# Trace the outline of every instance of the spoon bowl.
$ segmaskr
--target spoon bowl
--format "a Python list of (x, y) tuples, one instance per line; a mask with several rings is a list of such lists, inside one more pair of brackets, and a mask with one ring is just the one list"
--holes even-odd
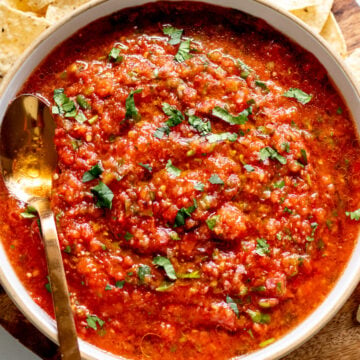
[(0, 131), (0, 168), (5, 183), (11, 195), (34, 208), (39, 215), (47, 262), (55, 315), (57, 323), (58, 335), (62, 360), (81, 360), (78, 344), (76, 329), (71, 307), (70, 300), (54, 218), (50, 205), (50, 199), (52, 184), (52, 178), (57, 162), (57, 155), (53, 140), (55, 131), (55, 124), (48, 106), (37, 97), (30, 95), (23, 95), (16, 98), (9, 106), (4, 117)]

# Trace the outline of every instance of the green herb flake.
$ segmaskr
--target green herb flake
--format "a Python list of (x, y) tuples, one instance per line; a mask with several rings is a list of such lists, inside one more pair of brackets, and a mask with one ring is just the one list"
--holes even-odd
[(224, 181), (216, 174), (212, 174), (210, 178), (209, 177), (209, 181), (211, 184), (224, 185)]
[(283, 211), (285, 213), (287, 213), (292, 214), (293, 212), (293, 210), (292, 210), (287, 207), (285, 207)]
[(147, 275), (151, 275), (151, 268), (147, 265), (145, 265), (141, 264), (138, 268), (137, 273), (139, 280), (140, 284), (143, 284)]
[(253, 172), (255, 170), (254, 167), (248, 164), (245, 164), (244, 167), (247, 172)]
[(262, 313), (259, 311), (258, 310), (254, 311), (250, 309), (249, 309), (246, 311), (248, 315), (249, 315), (253, 322), (261, 324), (269, 324), (271, 320), (271, 318), (269, 314), (266, 314)]
[(351, 220), (354, 220), (359, 221), (360, 219), (360, 209), (358, 209), (352, 212), (345, 212), (346, 216), (350, 217)]
[(174, 283), (166, 281), (162, 282), (160, 286), (155, 289), (156, 291), (160, 292), (164, 292), (169, 291), (173, 288), (174, 284)]
[(173, 165), (171, 160), (168, 160), (167, 164), (166, 165), (166, 169), (169, 174), (174, 177), (177, 177), (181, 175), (181, 170), (176, 167)]
[(226, 133), (212, 134), (211, 134), (207, 136), (207, 140), (209, 143), (213, 143), (228, 140), (232, 142), (233, 142), (237, 140), (238, 136), (236, 133), (224, 132)]
[(285, 184), (284, 180), (282, 180), (278, 182), (273, 184), (273, 187), (276, 188), (280, 188), (280, 189), (284, 187), (285, 185)]
[(184, 116), (179, 110), (167, 103), (163, 103), (162, 105), (162, 109), (163, 111), (169, 118), (166, 123), (166, 125), (170, 128), (175, 126), (179, 124), (184, 120)]
[(181, 208), (180, 211), (179, 209), (175, 218), (175, 222), (174, 227), (183, 226), (185, 223), (186, 218), (190, 217), (197, 207), (197, 203), (195, 199), (193, 201), (193, 205), (187, 208)]
[(182, 41), (179, 46), (178, 51), (174, 58), (175, 60), (176, 61), (180, 63), (192, 58), (192, 56), (190, 53), (190, 45), (191, 41), (189, 38), (188, 40)]
[(84, 173), (83, 177), (82, 178), (82, 182), (84, 183), (88, 182), (97, 178), (103, 173), (104, 169), (103, 169), (101, 161), (100, 161), (95, 165), (91, 168), (91, 169)]
[(255, 80), (255, 85), (268, 92), (269, 92), (269, 89), (266, 83), (266, 82), (259, 80)]
[(188, 121), (191, 126), (199, 132), (201, 136), (204, 136), (210, 133), (211, 133), (211, 125), (210, 121), (205, 122), (200, 118), (194, 115), (189, 115), (188, 117)]
[(247, 79), (247, 78), (253, 70), (253, 69), (243, 62), (242, 60), (238, 59), (237, 60), (237, 64), (241, 71), (240, 77), (245, 80)]
[(119, 48), (113, 47), (109, 53), (108, 56), (109, 61), (117, 63), (121, 62), (123, 60), (123, 56), (119, 54), (121, 50)]
[(124, 236), (124, 238), (126, 241), (130, 241), (133, 237), (133, 235), (131, 233), (127, 232), (126, 232)]
[(88, 103), (86, 99), (83, 95), (79, 94), (78, 96), (77, 94), (76, 100), (78, 104), (82, 109), (86, 110), (91, 108), (90, 104)]
[(97, 200), (96, 205), (98, 207), (111, 209), (112, 207), (112, 202), (114, 195), (110, 188), (102, 182), (101, 181), (94, 187), (90, 189), (92, 193), (96, 199)]
[(281, 144), (282, 149), (286, 152), (289, 153), (290, 151), (290, 144), (287, 142), (285, 142)]
[(47, 292), (52, 293), (52, 291), (50, 283), (50, 279), (49, 275), (46, 277), (48, 281), (45, 285), (45, 290), (46, 288)]
[(206, 222), (207, 225), (210, 230), (213, 230), (216, 225), (218, 220), (219, 220), (219, 216), (217, 215), (215, 216), (213, 216), (207, 219)]
[(109, 284), (108, 283), (105, 287), (105, 291), (109, 291), (112, 290), (112, 286)]
[(213, 116), (217, 117), (231, 125), (241, 125), (245, 124), (248, 120), (248, 116), (253, 113), (252, 112), (252, 108), (251, 106), (248, 108), (242, 111), (239, 115), (235, 116), (230, 114), (227, 110), (222, 108), (218, 106), (217, 106), (213, 108), (212, 113)]
[(65, 253), (70, 254), (71, 252), (71, 246), (69, 245), (67, 245), (64, 250)]
[(301, 157), (303, 164), (306, 164), (304, 165), (308, 164), (308, 160), (306, 151), (303, 149), (300, 150), (301, 154), (302, 158)]
[(87, 315), (87, 319), (86, 320), (89, 327), (95, 330), (99, 329), (97, 327), (98, 324), (102, 328), (105, 323), (106, 322), (102, 320), (98, 317), (94, 315)]
[(35, 218), (37, 213), (36, 209), (32, 206), (28, 205), (30, 206), (27, 206), (24, 212), (20, 213), (20, 216), (24, 218)]
[(284, 97), (293, 98), (297, 100), (299, 102), (304, 105), (310, 102), (312, 98), (312, 95), (310, 95), (297, 88), (291, 88), (283, 94)]
[(125, 281), (123, 280), (119, 281), (116, 281), (115, 286), (117, 288), (122, 289), (125, 283)]
[(204, 191), (205, 186), (202, 182), (198, 182), (194, 184), (194, 189), (195, 189), (202, 192)]
[(176, 45), (180, 43), (181, 42), (181, 38), (183, 33), (183, 29), (178, 29), (171, 26), (166, 26), (164, 27), (163, 28), (163, 33), (166, 35), (170, 36), (170, 38), (167, 42), (171, 45)]
[(153, 136), (159, 139), (162, 139), (166, 133), (168, 135), (170, 132), (170, 128), (168, 126), (165, 126), (157, 128), (155, 132), (154, 131)]
[(226, 302), (234, 313), (235, 313), (236, 317), (239, 318), (239, 311), (238, 307), (236, 303), (230, 296), (226, 296)]
[(343, 112), (342, 108), (340, 107), (339, 106), (336, 112), (338, 115), (341, 115)]
[(143, 89), (139, 88), (141, 89), (134, 90), (130, 92), (125, 102), (126, 113), (125, 116), (126, 119), (134, 119), (135, 121), (139, 121), (141, 118), (141, 116), (137, 109), (135, 105), (134, 94), (138, 94), (142, 92)]
[(177, 278), (175, 270), (171, 262), (168, 258), (161, 256), (156, 256), (153, 260), (153, 264), (163, 268), (165, 272), (169, 279), (174, 280), (178, 279)]
[(139, 165), (145, 169), (150, 172), (152, 172), (152, 166), (151, 166), (148, 164), (138, 163), (138, 165)]
[(183, 279), (197, 279), (201, 277), (201, 275), (199, 270), (196, 270), (189, 273), (179, 274), (177, 274), (177, 276), (178, 278)]
[(270, 247), (266, 240), (262, 238), (259, 238), (255, 241), (257, 241), (255, 252), (257, 254), (260, 256), (265, 256), (269, 254), (270, 254)]
[(81, 111), (80, 111), (74, 116), (76, 117), (74, 117), (76, 121), (80, 123), (85, 123), (83, 122), (87, 121), (87, 119), (83, 112)]
[(179, 241), (180, 239), (180, 237), (178, 233), (174, 231), (172, 231), (169, 235), (171, 240), (175, 241)]
[(271, 147), (267, 146), (267, 147), (262, 148), (259, 153), (260, 160), (264, 161), (269, 158), (278, 160), (283, 165), (287, 163), (287, 162), (286, 158), (280, 155), (276, 150)]
[(55, 89), (54, 91), (53, 98), (56, 105), (52, 107), (52, 113), (54, 114), (65, 115), (65, 117), (73, 117), (75, 116), (77, 112), (76, 107), (74, 101), (70, 100), (66, 95), (63, 88), (59, 88), (61, 89)]
[(260, 343), (259, 346), (261, 348), (267, 347), (269, 345), (275, 342), (276, 339), (275, 338), (272, 338), (268, 339)]

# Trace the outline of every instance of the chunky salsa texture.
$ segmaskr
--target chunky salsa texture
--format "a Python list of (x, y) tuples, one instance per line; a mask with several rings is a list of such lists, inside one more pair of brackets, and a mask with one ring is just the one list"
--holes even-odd
[[(262, 22), (237, 11), (199, 4), (183, 2), (150, 4), (125, 10), (87, 26), (56, 49), (32, 75), (21, 92), (39, 95), (51, 105), (57, 126), (55, 142), (59, 158), (53, 184), (52, 202), (79, 336), (105, 350), (134, 359), (227, 359), (271, 344), (310, 314), (328, 294), (344, 268), (358, 235), (360, 153), (358, 140), (348, 111), (324, 69), (314, 57)], [(46, 266), (36, 214), (9, 196), (0, 205), (2, 240), (18, 275), (36, 302), (53, 316)]]

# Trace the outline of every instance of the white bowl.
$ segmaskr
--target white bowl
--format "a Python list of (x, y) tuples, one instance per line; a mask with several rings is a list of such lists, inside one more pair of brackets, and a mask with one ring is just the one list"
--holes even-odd
[[(259, 0), (208, 0), (202, 2), (237, 9), (264, 20), (273, 27), (316, 56), (329, 73), (333, 81), (345, 100), (359, 131), (360, 127), (360, 93), (352, 79), (348, 70), (339, 57), (330, 50), (326, 43), (306, 26), (290, 14)], [(157, 1), (155, 0), (97, 0), (83, 6), (55, 26), (46, 31), (30, 49), (18, 60), (13, 69), (5, 78), (0, 89), (0, 119), (2, 119), (8, 104), (16, 95), (32, 72), (55, 47), (83, 27), (97, 19), (108, 15), (124, 8)], [(299, 325), (276, 342), (265, 348), (241, 357), (249, 360), (262, 359), (275, 359), (283, 356), (306, 341), (324, 326), (336, 313), (352, 293), (360, 278), (360, 243), (358, 239), (351, 257), (343, 273), (330, 293), (318, 308)], [(17, 277), (11, 266), (4, 250), (0, 243), (0, 280), (9, 295), (26, 317), (43, 333), (53, 341), (57, 343), (57, 335), (55, 321), (33, 301)], [(123, 359), (104, 351), (80, 339), (80, 347), (83, 359), (91, 360), (106, 360)]]

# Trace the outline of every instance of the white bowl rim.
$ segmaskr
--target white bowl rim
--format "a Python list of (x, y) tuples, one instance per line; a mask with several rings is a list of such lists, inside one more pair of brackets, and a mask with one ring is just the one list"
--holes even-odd
[[(245, 355), (234, 358), (251, 360), (268, 359), (277, 359), (284, 356), (302, 344), (319, 331), (337, 312), (349, 297), (357, 285), (360, 279), (360, 262), (356, 259), (360, 254), (360, 240), (358, 236), (351, 256), (347, 263), (343, 272), (337, 280), (333, 288), (320, 305), (299, 324), (272, 344), (267, 347)], [(233, 0), (186, 0), (192, 2), (200, 2), (239, 10), (262, 19), (262, 13), (254, 14), (244, 9), (250, 6), (257, 6), (263, 9), (267, 8), (277, 14), (290, 20), (290, 26), (296, 27), (312, 38), (314, 44), (318, 49), (307, 50), (305, 46), (299, 45), (310, 52), (321, 52), (330, 58), (339, 70), (339, 74), (352, 90), (352, 95), (357, 104), (349, 104), (336, 84), (337, 91), (341, 94), (349, 109), (353, 108), (360, 109), (360, 86), (352, 79), (350, 70), (338, 54), (333, 51), (325, 40), (307, 25), (290, 13), (275, 5), (270, 4), (262, 0), (244, 0), (237, 2)], [(17, 277), (7, 257), (1, 241), (0, 242), (0, 282), (12, 300), (29, 321), (51, 340), (58, 344), (55, 321), (47, 313), (34, 302)], [(108, 13), (101, 14), (98, 19), (125, 8), (138, 6), (148, 3), (158, 2), (163, 0), (93, 0), (83, 5), (43, 32), (19, 58), (2, 81), (0, 88), (0, 122), (7, 105), (1, 106), (8, 88), (15, 76), (21, 69), (25, 60), (31, 56), (39, 46), (73, 19), (90, 10), (108, 3), (117, 3), (118, 6)], [(106, 360), (125, 359), (122, 357), (111, 354), (84, 341), (79, 339), (80, 347), (83, 358), (89, 360)], [(360, 112), (351, 111), (352, 116), (359, 136), (360, 124)], [(41, 63), (62, 41), (58, 41), (41, 59)], [(302, 42), (298, 39), (294, 39), (286, 33), (284, 35), (297, 44)], [(284, 34), (278, 27), (269, 21), (267, 21), (272, 28)], [(65, 37), (70, 37), (80, 29), (76, 29)], [(166, 0), (170, 2), (175, 2), (183, 0)], [(93, 19), (86, 24), (89, 24), (97, 19)], [(327, 66), (319, 60), (327, 70)]]

